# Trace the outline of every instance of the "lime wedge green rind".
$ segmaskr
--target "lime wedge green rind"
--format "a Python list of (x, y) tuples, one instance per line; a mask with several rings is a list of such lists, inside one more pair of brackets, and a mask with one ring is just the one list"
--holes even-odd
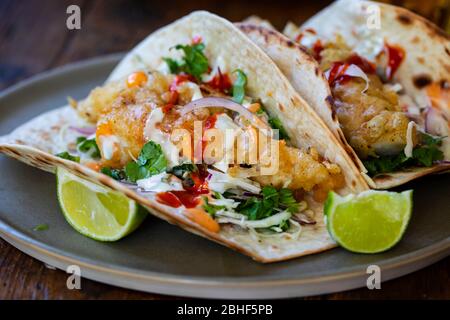
[(331, 191), (325, 204), (324, 209), (327, 227), (330, 234), (337, 243), (349, 251), (360, 253), (377, 253), (385, 251), (391, 248), (400, 241), (406, 229), (410, 219), (412, 210), (412, 190), (410, 190), (399, 193), (384, 191), (369, 190), (356, 195), (349, 195), (342, 197)]
[(99, 241), (115, 241), (120, 239), (131, 233), (140, 225), (147, 215), (146, 211), (142, 208), (134, 201), (119, 193), (108, 188), (83, 179), (62, 168), (57, 168), (57, 191), (59, 203), (66, 220), (76, 231), (86, 236)]

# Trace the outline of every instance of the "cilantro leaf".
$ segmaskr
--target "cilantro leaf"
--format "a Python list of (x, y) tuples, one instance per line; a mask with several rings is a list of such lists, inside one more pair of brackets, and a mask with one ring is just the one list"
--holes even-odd
[(414, 149), (413, 152), (413, 157), (416, 161), (416, 164), (428, 167), (432, 166), (434, 162), (439, 160), (443, 160), (444, 156), (442, 151), (438, 149), (435, 145), (431, 145), (433, 146), (422, 146)]
[(153, 142), (154, 141), (148, 141), (141, 150), (136, 162), (132, 161), (128, 163), (125, 167), (125, 173), (129, 181), (134, 182), (138, 180), (147, 178), (160, 173), (166, 171), (167, 165), (167, 160), (163, 153), (160, 145)]
[(56, 156), (61, 158), (79, 163), (80, 161), (80, 157), (76, 156), (74, 156), (70, 154), (67, 151), (63, 152), (56, 154)]
[(187, 178), (186, 177), (186, 173), (195, 172), (199, 171), (198, 170), (196, 165), (191, 163), (183, 163), (183, 164), (176, 166), (175, 166), (169, 170), (167, 172), (172, 174), (181, 179)]
[(245, 87), (247, 83), (247, 77), (245, 73), (241, 70), (240, 69), (236, 69), (233, 73), (237, 73), (237, 77), (233, 84), (232, 89), (233, 101), (240, 104), (243, 102), (245, 95)]
[(95, 138), (89, 139), (85, 137), (78, 137), (76, 142), (77, 144), (77, 148), (80, 152), (84, 153), (88, 153), (92, 158), (100, 158), (100, 151), (97, 145)]
[(50, 227), (46, 224), (40, 224), (36, 226), (33, 229), (33, 231), (44, 231), (48, 229)]
[(138, 180), (144, 179), (149, 177), (151, 176), (149, 172), (144, 166), (140, 166), (138, 163), (131, 161), (125, 166), (125, 174), (128, 180), (132, 182), (136, 182)]
[(285, 220), (278, 225), (279, 226), (274, 226), (270, 227), (271, 230), (275, 232), (283, 232), (287, 231), (290, 227), (290, 224), (289, 220)]
[(444, 157), (443, 152), (438, 148), (444, 137), (435, 137), (425, 133), (421, 133), (421, 144), (413, 149), (412, 157), (408, 158), (403, 152), (394, 156), (381, 156), (377, 158), (371, 157), (364, 161), (363, 160), (364, 165), (368, 171), (370, 176), (374, 176), (378, 174), (393, 172), (412, 166), (422, 166), (428, 167), (432, 166), (435, 161), (442, 160)]
[(184, 55), (181, 62), (175, 60), (170, 58), (162, 58), (167, 64), (171, 72), (175, 74), (182, 72), (194, 76), (199, 82), (201, 79), (201, 75), (207, 72), (209, 68), (208, 60), (204, 54), (205, 45), (202, 43), (195, 43), (197, 44), (185, 45), (180, 44), (175, 46), (175, 49), (183, 51)]
[(123, 170), (117, 169), (112, 169), (108, 167), (102, 167), (100, 172), (111, 177), (116, 180), (121, 180), (125, 179), (125, 173)]
[(284, 188), (279, 191), (279, 202), (281, 206), (286, 207), (288, 212), (292, 213), (295, 213), (299, 211), (299, 204), (295, 199), (293, 193), (290, 189), (289, 189)]
[(176, 74), (180, 72), (180, 65), (176, 60), (169, 58), (163, 58), (163, 61), (167, 64), (171, 74)]
[(261, 192), (262, 197), (253, 196), (240, 203), (236, 209), (238, 212), (247, 216), (249, 220), (258, 220), (269, 217), (281, 211), (286, 210), (292, 213), (298, 213), (299, 205), (295, 199), (291, 190), (284, 188), (278, 191), (273, 186), (264, 186)]
[(279, 131), (279, 139), (289, 140), (290, 139), (287, 133), (282, 124), (280, 119), (277, 117), (273, 117), (269, 116), (268, 122), (273, 129), (278, 129)]

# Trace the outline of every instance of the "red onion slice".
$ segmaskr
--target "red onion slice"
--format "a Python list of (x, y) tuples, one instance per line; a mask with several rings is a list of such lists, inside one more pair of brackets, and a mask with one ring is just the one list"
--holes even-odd
[(96, 131), (96, 127), (80, 127), (70, 126), (69, 129), (70, 129), (84, 135), (88, 136), (94, 134)]
[(247, 119), (256, 127), (260, 129), (271, 130), (264, 122), (251, 112), (241, 105), (228, 99), (216, 97), (208, 97), (195, 100), (187, 104), (179, 111), (182, 116), (188, 113), (198, 109), (212, 107), (220, 107), (228, 109), (238, 113), (243, 116)]

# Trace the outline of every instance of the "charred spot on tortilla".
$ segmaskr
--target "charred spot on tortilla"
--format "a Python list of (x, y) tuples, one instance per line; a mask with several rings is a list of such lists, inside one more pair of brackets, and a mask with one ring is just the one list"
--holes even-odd
[(411, 41), (411, 43), (416, 44), (420, 43), (420, 38), (418, 36), (414, 36)]
[(315, 70), (315, 75), (318, 76), (319, 76), (320, 71), (318, 67), (316, 65)]
[(296, 44), (292, 41), (290, 40), (289, 39), (286, 43), (288, 47), (294, 47), (295, 45)]
[(444, 67), (447, 72), (450, 73), (450, 65), (446, 64), (442, 62), (440, 62), (444, 64)]
[(413, 78), (413, 82), (416, 88), (421, 89), (427, 86), (432, 83), (432, 77), (426, 74), (419, 74), (421, 75), (417, 75)]
[(418, 57), (417, 60), (419, 64), (424, 64), (425, 62), (425, 58), (421, 57)]
[(328, 95), (325, 99), (325, 100), (332, 109), (334, 106), (334, 102), (335, 104), (334, 98), (330, 95)]
[(298, 45), (297, 47), (299, 50), (300, 51), (305, 54), (307, 54), (308, 58), (312, 61), (314, 61), (313, 57), (310, 54), (307, 49), (302, 46)]
[(447, 81), (449, 80), (443, 79), (440, 82), (440, 87), (443, 89), (450, 89), (450, 83)]
[(282, 103), (279, 103), (278, 106), (279, 110), (283, 112), (284, 112), (285, 108)]
[(404, 13), (400, 13), (397, 17), (398, 21), (403, 24), (408, 25), (412, 24), (413, 21), (412, 20), (410, 16)]

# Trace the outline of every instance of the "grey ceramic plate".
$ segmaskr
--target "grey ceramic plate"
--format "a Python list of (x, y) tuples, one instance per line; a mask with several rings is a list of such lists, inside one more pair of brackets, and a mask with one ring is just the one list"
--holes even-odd
[[(74, 231), (65, 221), (59, 209), (56, 197), (55, 177), (0, 155), (0, 236), (24, 252), (40, 260), (64, 270), (69, 265), (80, 265), (83, 277), (119, 286), (151, 292), (176, 295), (215, 298), (277, 298), (327, 293), (365, 286), (367, 277), (366, 270), (370, 264), (380, 265), (383, 281), (391, 279), (416, 270), (432, 263), (448, 255), (450, 251), (450, 187), (447, 175), (429, 177), (405, 187), (415, 189), (413, 217), (402, 242), (386, 253), (374, 255), (357, 255), (338, 249), (289, 261), (267, 265), (256, 263), (247, 257), (152, 217), (148, 218), (135, 233), (116, 243), (101, 243), (84, 237)], [(85, 96), (94, 85), (101, 84), (118, 60), (120, 56), (109, 56), (76, 64), (41, 75), (5, 91), (0, 97), (0, 135), (6, 134), (20, 124), (45, 111), (63, 105), (67, 96), (78, 98)], [(49, 224), (49, 229), (45, 231), (33, 231), (33, 227), (44, 223)]]

